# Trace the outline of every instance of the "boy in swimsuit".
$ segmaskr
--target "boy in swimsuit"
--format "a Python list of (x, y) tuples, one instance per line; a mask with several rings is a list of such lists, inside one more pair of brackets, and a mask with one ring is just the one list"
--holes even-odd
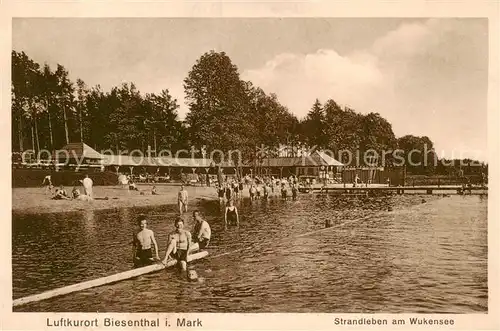
[(157, 261), (159, 260), (157, 243), (155, 239), (153, 231), (147, 228), (147, 219), (145, 215), (141, 215), (138, 219), (137, 222), (141, 230), (134, 235), (133, 246), (133, 259), (135, 268), (146, 266), (152, 264), (154, 260), (153, 258), (152, 245), (153, 243)]
[(181, 217), (177, 217), (174, 223), (176, 230), (169, 234), (169, 241), (167, 245), (167, 249), (165, 257), (161, 263), (166, 264), (168, 259), (171, 258), (176, 260), (182, 271), (187, 271), (187, 258), (188, 252), (190, 248), (191, 242), (191, 233), (183, 229), (184, 225), (184, 221)]
[(185, 191), (184, 185), (181, 185), (181, 188), (179, 192), (178, 193), (178, 205), (180, 214), (182, 215), (183, 212), (187, 212), (188, 198), (188, 193), (186, 189)]
[(198, 243), (199, 249), (203, 249), (207, 247), (209, 243), (211, 235), (211, 230), (208, 222), (203, 219), (200, 214), (198, 210), (193, 211), (193, 218), (196, 222), (193, 232), (193, 238), (192, 238), (194, 243)]

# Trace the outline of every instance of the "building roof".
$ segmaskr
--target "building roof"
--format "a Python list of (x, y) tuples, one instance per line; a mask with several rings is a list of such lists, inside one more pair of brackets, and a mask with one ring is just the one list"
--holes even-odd
[[(113, 165), (120, 166), (142, 166), (165, 167), (177, 167), (200, 168), (205, 168), (215, 166), (217, 165), (211, 159), (195, 158), (186, 158), (164, 157), (151, 157), (143, 156), (145, 157), (124, 155), (103, 155), (103, 164), (111, 166)], [(234, 167), (233, 165), (227, 162), (222, 162), (221, 167)]]
[(331, 166), (343, 166), (345, 165), (322, 151), (316, 151), (316, 152), (326, 163), (326, 165)]
[(103, 164), (106, 165), (129, 166), (156, 166), (152, 158), (136, 156), (124, 155), (109, 155), (105, 154), (107, 155), (103, 155)]
[[(227, 167), (236, 167), (233, 163), (227, 160), (217, 164), (210, 159), (201, 158), (156, 157), (121, 155), (112, 155), (102, 154), (96, 151), (84, 143), (80, 142), (78, 143), (71, 143), (65, 146), (59, 151), (53, 153), (54, 158), (64, 159), (68, 154), (69, 158), (102, 160), (102, 165), (131, 166), (142, 166), (163, 167), (168, 166), (175, 167), (204, 168), (216, 166)], [(266, 167), (287, 167), (300, 166), (304, 167), (327, 166), (343, 166), (343, 164), (332, 157), (321, 151), (315, 151), (310, 156), (298, 157), (287, 157), (267, 158), (262, 160), (261, 166)], [(246, 162), (245, 165), (252, 166), (252, 162)]]
[(214, 165), (211, 159), (197, 158), (186, 158), (164, 157), (158, 157), (154, 158), (157, 166), (170, 166), (179, 167), (202, 168), (206, 168)]
[(327, 166), (343, 166), (343, 164), (332, 157), (321, 151), (314, 151), (310, 156), (296, 157), (286, 157), (268, 158), (262, 159), (260, 166), (267, 167), (304, 167)]
[(99, 159), (99, 160), (103, 158), (102, 154), (101, 154), (86, 144), (82, 142), (75, 143), (71, 143), (66, 145), (59, 150), (53, 152), (53, 158), (65, 159), (67, 155), (70, 158), (76, 158), (80, 159), (84, 158), (89, 159)]

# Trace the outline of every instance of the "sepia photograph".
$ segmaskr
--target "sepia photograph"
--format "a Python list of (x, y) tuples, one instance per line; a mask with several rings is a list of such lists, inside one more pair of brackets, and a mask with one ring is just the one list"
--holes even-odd
[[(10, 140), (12, 177), (11, 265), (12, 287), (12, 312), (142, 313), (340, 313), (415, 314), (488, 314), (488, 193), (489, 181), (488, 118), (489, 31), (488, 18), (342, 18), (308, 17), (230, 18), (12, 17)], [(55, 318), (46, 326), (65, 327), (80, 325)], [(156, 318), (135, 326), (158, 326)], [(181, 327), (196, 327), (195, 321), (186, 321)], [(435, 324), (447, 324), (438, 316)], [(351, 324), (337, 319), (335, 325)], [(122, 321), (109, 321), (118, 327)]]

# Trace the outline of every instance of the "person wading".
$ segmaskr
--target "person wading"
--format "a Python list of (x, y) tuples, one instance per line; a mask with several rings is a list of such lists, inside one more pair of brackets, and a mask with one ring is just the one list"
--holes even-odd
[(200, 214), (198, 210), (193, 211), (193, 218), (196, 222), (193, 232), (192, 237), (194, 243), (198, 243), (199, 249), (203, 249), (207, 247), (209, 243), (211, 236), (211, 230), (208, 222), (203, 219)]
[(233, 200), (229, 200), (228, 205), (225, 210), (225, 218), (224, 216), (225, 223), (225, 227), (227, 230), (228, 225), (234, 225), (239, 226), (239, 216), (238, 211), (235, 205), (234, 204)]
[(187, 212), (188, 198), (188, 192), (185, 190), (184, 185), (181, 185), (181, 188), (179, 192), (178, 193), (178, 201), (179, 213), (182, 214), (183, 212)]
[(292, 200), (294, 200), (294, 202), (297, 198), (297, 194), (298, 190), (296, 184), (292, 184), (292, 189), (291, 187), (292, 195)]
[(227, 201), (231, 200), (232, 196), (232, 192), (231, 185), (229, 182), (226, 182), (225, 192), (226, 198)]
[(153, 231), (147, 228), (147, 219), (145, 215), (140, 215), (137, 221), (140, 231), (134, 235), (133, 248), (133, 259), (135, 268), (146, 266), (152, 264), (154, 261), (153, 257), (152, 244), (154, 247), (155, 253), (157, 261), (159, 260), (158, 251), (158, 246), (156, 241), (154, 235)]
[(224, 193), (225, 195), (224, 183), (221, 187), (217, 187), (217, 190), (220, 204), (223, 204), (224, 202)]
[(187, 271), (187, 258), (188, 252), (190, 248), (191, 242), (191, 233), (188, 231), (183, 229), (184, 225), (184, 221), (181, 217), (177, 217), (174, 222), (176, 229), (175, 231), (169, 234), (169, 240), (167, 245), (167, 249), (165, 257), (161, 263), (166, 264), (169, 258), (176, 260), (182, 271)]

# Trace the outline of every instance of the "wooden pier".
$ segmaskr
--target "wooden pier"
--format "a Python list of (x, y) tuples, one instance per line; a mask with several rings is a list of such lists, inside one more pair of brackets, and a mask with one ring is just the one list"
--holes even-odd
[(306, 193), (310, 192), (319, 193), (330, 193), (349, 196), (364, 196), (388, 194), (403, 194), (407, 193), (412, 194), (447, 194), (470, 195), (472, 194), (477, 195), (488, 195), (488, 188), (478, 186), (466, 187), (455, 185), (451, 186), (381, 186), (361, 185), (354, 187), (350, 184), (345, 186), (315, 186), (308, 188), (299, 188), (299, 192)]

